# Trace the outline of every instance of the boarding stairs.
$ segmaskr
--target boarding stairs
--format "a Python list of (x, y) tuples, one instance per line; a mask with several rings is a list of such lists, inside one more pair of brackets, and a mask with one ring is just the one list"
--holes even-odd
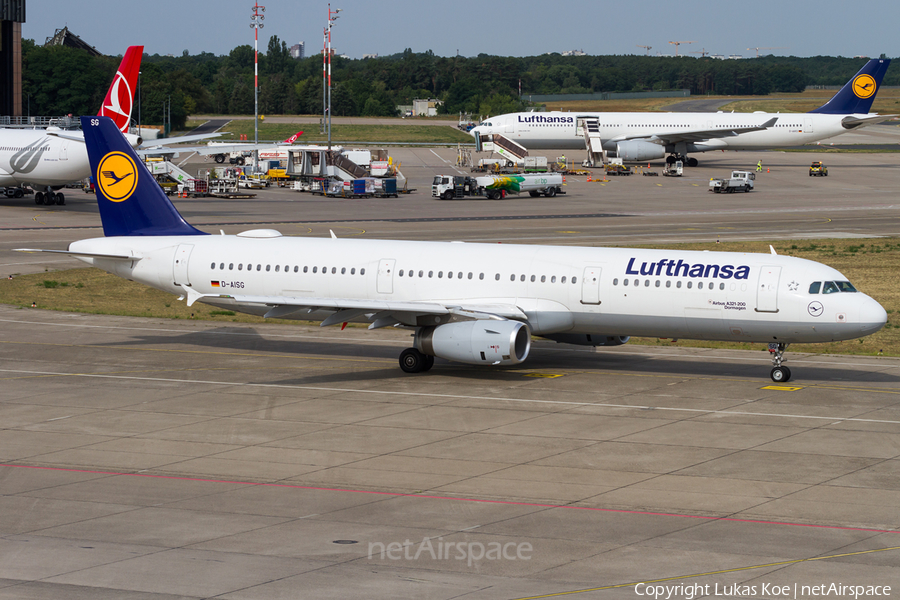
[(593, 167), (607, 163), (607, 156), (602, 147), (602, 141), (598, 119), (579, 118), (577, 124), (583, 134), (585, 141), (587, 153), (587, 159), (583, 162), (583, 166), (588, 167)]
[(528, 154), (528, 150), (516, 142), (500, 134), (481, 134), (476, 139), (476, 151), (481, 152), (495, 152), (513, 165), (521, 165)]
[(194, 179), (191, 175), (174, 164), (168, 161), (149, 161), (145, 163), (151, 174), (156, 177), (161, 176), (165, 176), (179, 184), (185, 184), (190, 180)]

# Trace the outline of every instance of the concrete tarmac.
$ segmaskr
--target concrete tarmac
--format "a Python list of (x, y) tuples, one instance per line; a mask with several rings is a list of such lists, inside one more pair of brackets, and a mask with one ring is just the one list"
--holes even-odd
[[(396, 358), (410, 343), (409, 332), (124, 318), (0, 307), (0, 599), (340, 598), (508, 598), (548, 597), (623, 598), (649, 591), (634, 584), (703, 586), (694, 597), (793, 597), (815, 597), (803, 585), (900, 586), (900, 360), (882, 358), (786, 354), (795, 378), (785, 387), (770, 384), (768, 353), (628, 345), (595, 351), (538, 341), (526, 363), (507, 369), (481, 369), (439, 361), (428, 375), (403, 375)], [(569, 176), (564, 197), (443, 202), (429, 198), (432, 176), (455, 171), (455, 151), (444, 149), (392, 149), (418, 193), (396, 199), (332, 200), (283, 189), (266, 190), (252, 200), (176, 200), (187, 220), (211, 232), (273, 227), (291, 235), (456, 240), (599, 245), (707, 240), (768, 240), (899, 235), (898, 154), (732, 153), (706, 156), (681, 179), (635, 176), (602, 183)], [(12, 253), (16, 247), (64, 248), (72, 240), (102, 235), (93, 198), (76, 191), (62, 207), (38, 207), (20, 200), (0, 200), (0, 267), (13, 274), (79, 266), (65, 257)], [(754, 165), (761, 157), (765, 169), (751, 194), (715, 195), (706, 191), (707, 178)], [(808, 178), (808, 161), (822, 159), (830, 166), (829, 178)]]

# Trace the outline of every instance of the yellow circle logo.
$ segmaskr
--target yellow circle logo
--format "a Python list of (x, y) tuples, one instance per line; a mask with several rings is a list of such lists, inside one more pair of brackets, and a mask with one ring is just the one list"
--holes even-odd
[(874, 79), (871, 75), (864, 74), (856, 77), (853, 82), (853, 91), (855, 95), (862, 99), (868, 98), (874, 95), (876, 91), (877, 85)]
[(122, 152), (110, 152), (101, 160), (97, 169), (97, 179), (99, 188), (105, 197), (113, 202), (121, 202), (127, 200), (133, 193), (137, 185), (138, 171), (135, 163), (129, 156)]

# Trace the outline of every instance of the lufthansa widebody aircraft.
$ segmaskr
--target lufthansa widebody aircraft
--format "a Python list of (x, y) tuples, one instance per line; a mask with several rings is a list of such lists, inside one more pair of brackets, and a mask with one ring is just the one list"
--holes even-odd
[(370, 328), (393, 326), (414, 330), (414, 346), (400, 353), (400, 367), (407, 372), (428, 371), (436, 357), (473, 365), (512, 365), (527, 360), (533, 335), (573, 345), (614, 346), (626, 343), (631, 335), (770, 343), (774, 355), (771, 379), (786, 382), (792, 374), (782, 363), (787, 344), (853, 339), (875, 333), (886, 323), (887, 313), (876, 301), (855, 289), (844, 275), (829, 266), (799, 258), (766, 254), (496, 244), (285, 237), (275, 230), (253, 230), (233, 235), (207, 235), (185, 222), (112, 122), (102, 117), (82, 117), (105, 237), (72, 242), (66, 251), (46, 251), (71, 255), (100, 269), (186, 298), (188, 306), (198, 301), (222, 308), (269, 317), (320, 320), (323, 326), (355, 321), (370, 323)]
[(697, 166), (698, 160), (687, 154), (717, 150), (749, 150), (796, 146), (832, 137), (863, 126), (878, 123), (897, 115), (879, 115), (868, 112), (890, 63), (889, 59), (872, 59), (824, 105), (808, 113), (725, 113), (641, 113), (573, 112), (513, 113), (490, 118), (470, 131), (475, 138), (500, 134), (529, 149), (556, 149), (585, 148), (584, 127), (599, 135), (604, 150), (627, 161), (643, 162), (665, 158), (671, 163), (682, 159), (687, 166)]

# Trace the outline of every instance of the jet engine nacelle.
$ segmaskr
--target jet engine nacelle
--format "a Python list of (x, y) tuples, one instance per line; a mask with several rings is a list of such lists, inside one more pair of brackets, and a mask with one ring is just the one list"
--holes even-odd
[(666, 153), (665, 147), (655, 143), (639, 140), (620, 142), (617, 145), (617, 156), (625, 161), (634, 162), (640, 162), (664, 158)]
[(143, 143), (143, 139), (139, 136), (134, 134), (127, 133), (123, 134), (130, 145), (134, 148), (139, 147)]
[(630, 340), (630, 336), (614, 336), (590, 334), (576, 334), (561, 333), (544, 335), (542, 337), (561, 343), (588, 346), (618, 346), (626, 344)]
[(509, 365), (521, 363), (527, 358), (531, 342), (530, 331), (526, 325), (518, 321), (474, 320), (421, 328), (416, 332), (415, 345), (419, 352), (453, 361), (469, 364), (485, 364), (489, 365), (504, 364)]

